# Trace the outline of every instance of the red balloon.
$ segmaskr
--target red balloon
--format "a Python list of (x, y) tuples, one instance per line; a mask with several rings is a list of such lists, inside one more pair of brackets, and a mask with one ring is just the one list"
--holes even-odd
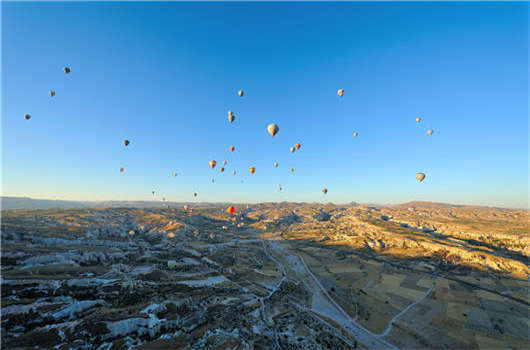
[(295, 145), (296, 149), (300, 149), (301, 145), (298, 143)]
[(235, 207), (233, 206), (231, 206), (227, 208), (227, 212), (231, 215), (233, 215), (235, 211)]
[(235, 149), (235, 148), (233, 145), (231, 148), (230, 146), (230, 150), (232, 153)]
[(216, 161), (215, 160), (211, 160), (209, 163), (209, 164), (211, 168), (215, 168), (216, 164)]

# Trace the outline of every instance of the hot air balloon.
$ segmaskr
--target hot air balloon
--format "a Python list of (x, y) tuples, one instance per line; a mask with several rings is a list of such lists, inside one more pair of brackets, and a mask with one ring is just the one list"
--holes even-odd
[(167, 238), (174, 238), (175, 237), (175, 233), (171, 232), (170, 233), (169, 232), (167, 236), (169, 237)]
[(231, 145), (230, 150), (232, 153), (235, 149), (235, 147), (233, 146), (232, 147)]
[(273, 124), (269, 124), (267, 128), (268, 133), (273, 137), (276, 135), (279, 130), (279, 128), (276, 124), (272, 123)]
[(127, 233), (130, 233), (128, 234), (132, 236), (136, 233), (135, 232), (134, 230), (131, 230)]
[(430, 129), (426, 132), (430, 135), (434, 134), (433, 133), (433, 130), (431, 129)]
[(344, 93), (344, 90), (343, 89), (339, 89), (337, 92), (338, 96), (343, 97)]
[(278, 186), (278, 190), (281, 191), (282, 191), (282, 188), (280, 183)]
[(236, 175), (236, 171), (234, 169), (233, 174), (234, 175)]
[(323, 188), (322, 191), (324, 194), (327, 194), (328, 191), (327, 188)]
[(227, 165), (227, 161), (225, 159), (223, 162), (224, 167), (225, 166)]
[(118, 170), (121, 172), (125, 171), (124, 170), (124, 168), (122, 167)]
[(69, 74), (71, 70), (70, 69), (69, 67), (65, 67), (64, 66), (63, 71), (65, 74)]
[(254, 174), (255, 172), (255, 167), (250, 167), (249, 171), (250, 171), (251, 174)]
[(356, 133), (355, 131), (353, 134), (354, 137), (357, 137), (358, 135), (357, 131)]
[(197, 193), (196, 192), (192, 194), (194, 195), (192, 196), (197, 197)]
[(239, 90), (238, 93), (238, 94), (241, 98), (244, 94), (243, 90)]
[(295, 146), (298, 151), (301, 147), (301, 146), (298, 142)]
[(295, 152), (295, 147), (291, 147), (290, 150), (290, 152)]
[(227, 208), (227, 212), (231, 215), (233, 215), (235, 211), (235, 207), (234, 206), (230, 206)]
[(212, 178), (211, 181), (213, 183), (216, 181)]
[(290, 168), (290, 171), (293, 172), (294, 172), (294, 168)]
[(276, 168), (278, 167), (278, 163), (276, 161), (274, 164), (275, 169)]
[(416, 119), (416, 123), (417, 121), (419, 123), (421, 120), (421, 118), (417, 117)]
[(185, 211), (189, 211), (189, 207), (190, 208), (188, 204), (186, 204), (185, 206), (184, 204), (184, 209)]
[(424, 180), (425, 176), (425, 174), (423, 173), (417, 173), (416, 175), (416, 179), (421, 182), (422, 181)]
[(231, 124), (235, 119), (235, 117), (232, 111), (230, 111), (232, 110), (228, 111), (228, 119), (230, 122)]
[(213, 239), (217, 236), (213, 233), (210, 233), (209, 237), (212, 239)]
[(51, 90), (50, 89), (49, 94), (52, 98), (53, 97), (55, 96), (55, 91)]
[(164, 196), (162, 199), (164, 202), (166, 200)]
[(31, 118), (32, 117), (28, 114), (25, 114), (24, 117), (26, 120), (30, 120)]
[(124, 140), (123, 141), (124, 146), (128, 146), (130, 143), (130, 141), (126, 139)]
[(154, 196), (155, 192), (156, 191), (152, 191), (153, 196)]
[(215, 160), (211, 160), (210, 162), (209, 160), (209, 165), (212, 169), (215, 168), (216, 164), (216, 161)]
[(219, 170), (221, 173), (224, 172), (224, 168), (222, 166)]
[(174, 176), (175, 177), (179, 176), (178, 175), (175, 171)]

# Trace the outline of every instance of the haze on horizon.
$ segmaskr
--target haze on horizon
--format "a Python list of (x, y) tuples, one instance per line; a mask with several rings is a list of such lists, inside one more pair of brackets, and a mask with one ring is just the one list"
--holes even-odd
[[(329, 202), (402, 203), (415, 200), (528, 209), (528, 3), (255, 3), (2, 3), (2, 195), (63, 200), (157, 200), (201, 202)], [(269, 122), (278, 124), (281, 130), (273, 139), (265, 132)], [(426, 178), (421, 184), (415, 179), (416, 172), (425, 172)], [(229, 124), (226, 111), (233, 110), (237, 120)], [(293, 154), (288, 149), (298, 142), (303, 146)], [(214, 171), (207, 166), (210, 159), (218, 160)], [(223, 174), (218, 169), (225, 158), (228, 163)], [(62, 73), (63, 65), (72, 68), (69, 75)], [(342, 99), (336, 95), (340, 87), (346, 91)], [(132, 141), (128, 148), (122, 145), (123, 138)], [(256, 174), (249, 174), (249, 166), (256, 166)], [(239, 89), (246, 91), (243, 98), (236, 96)], [(24, 121), (25, 112), (33, 117)]]

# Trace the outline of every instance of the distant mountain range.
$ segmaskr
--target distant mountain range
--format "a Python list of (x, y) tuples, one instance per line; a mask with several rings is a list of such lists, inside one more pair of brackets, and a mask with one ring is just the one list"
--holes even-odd
[[(152, 201), (73, 201), (63, 200), (35, 199), (27, 197), (14, 197), (0, 196), (1, 210), (22, 209), (41, 209), (62, 208), (66, 209), (71, 208), (95, 208), (118, 207), (143, 208), (158, 208), (170, 206), (171, 207), (180, 207), (186, 204), (186, 202)], [(347, 204), (337, 204), (340, 206), (356, 206), (360, 205), (378, 207), (384, 206), (395, 207), (413, 207), (429, 209), (434, 209), (454, 207), (481, 208), (489, 208), (485, 206), (462, 205), (422, 201), (413, 201), (408, 203), (385, 205), (368, 203), (360, 204), (356, 202), (351, 202)], [(197, 202), (188, 202), (188, 204), (217, 207), (227, 205), (227, 203)], [(310, 204), (306, 203), (281, 202), (277, 204), (284, 206), (291, 204), (299, 205)], [(326, 205), (334, 205), (331, 202)]]
[[(169, 205), (170, 207), (183, 206), (185, 202), (152, 201), (76, 201), (60, 200), (34, 199), (27, 197), (7, 197), (1, 196), (1, 210), (20, 209), (39, 209), (62, 208), (86, 208), (123, 207), (141, 208), (152, 207), (166, 207)], [(209, 206), (217, 206), (221, 203), (194, 202), (194, 205)]]

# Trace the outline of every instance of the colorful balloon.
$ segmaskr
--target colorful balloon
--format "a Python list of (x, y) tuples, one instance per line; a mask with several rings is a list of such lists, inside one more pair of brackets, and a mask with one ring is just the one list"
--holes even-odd
[(298, 151), (301, 147), (301, 146), (298, 142), (295, 146)]
[(55, 96), (55, 91), (51, 90), (50, 89), (49, 94), (52, 98), (53, 97)]
[(430, 135), (434, 134), (433, 133), (433, 130), (431, 129), (430, 129), (426, 132)]
[(130, 141), (126, 139), (124, 140), (123, 141), (124, 146), (128, 146), (130, 143)]
[(343, 89), (339, 89), (337, 92), (338, 96), (343, 97), (344, 93), (344, 90)]
[(217, 164), (215, 160), (211, 160), (210, 162), (209, 160), (209, 165), (212, 169), (215, 168), (216, 164)]
[(231, 215), (233, 215), (235, 211), (235, 207), (234, 206), (230, 206), (227, 208), (227, 212)]
[(243, 90), (239, 90), (238, 93), (239, 97), (242, 97), (244, 94)]
[(69, 74), (71, 70), (70, 69), (69, 67), (65, 67), (64, 66), (63, 71), (65, 74)]
[(233, 146), (232, 147), (231, 145), (230, 150), (232, 153), (235, 149), (235, 147)]

